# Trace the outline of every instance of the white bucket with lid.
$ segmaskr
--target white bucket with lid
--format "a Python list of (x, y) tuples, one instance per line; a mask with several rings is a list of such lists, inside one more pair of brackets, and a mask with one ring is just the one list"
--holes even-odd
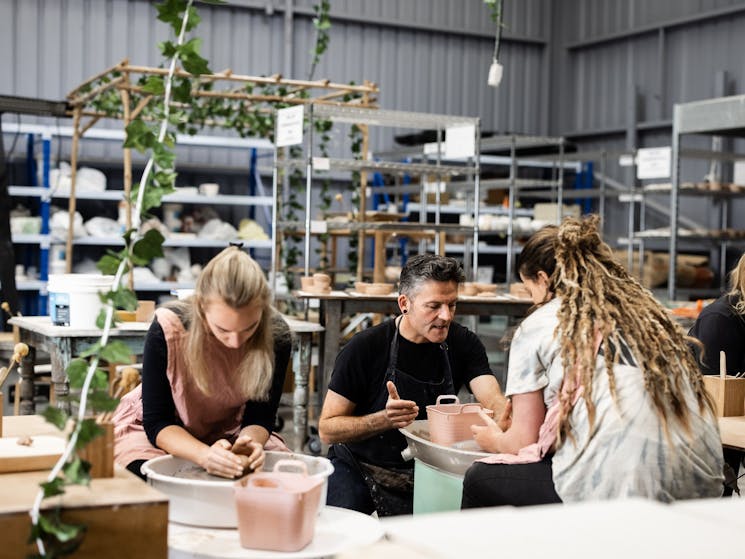
[(53, 325), (68, 326), (75, 328), (96, 328), (96, 319), (104, 306), (99, 297), (99, 293), (104, 293), (110, 290), (115, 276), (96, 274), (50, 274), (48, 283), (49, 303), (49, 312)]

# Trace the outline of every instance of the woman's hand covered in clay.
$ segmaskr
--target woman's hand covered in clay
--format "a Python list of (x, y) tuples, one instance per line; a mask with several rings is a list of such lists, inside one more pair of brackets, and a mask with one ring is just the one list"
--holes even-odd
[(241, 435), (236, 440), (232, 448), (232, 452), (237, 455), (242, 459), (244, 466), (252, 471), (260, 470), (264, 463), (265, 459), (265, 453), (263, 447), (260, 443), (256, 442), (248, 435)]
[(227, 478), (233, 478), (241, 476), (243, 474), (245, 458), (235, 454), (231, 450), (233, 446), (230, 442), (224, 439), (220, 439), (211, 445), (206, 452), (200, 464), (209, 474)]

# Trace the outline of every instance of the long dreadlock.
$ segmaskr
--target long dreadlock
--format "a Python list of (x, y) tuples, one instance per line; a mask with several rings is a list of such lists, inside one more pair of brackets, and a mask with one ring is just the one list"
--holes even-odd
[(560, 391), (560, 441), (572, 435), (569, 418), (573, 408), (572, 395), (577, 388), (577, 382), (584, 387), (583, 395), (591, 430), (594, 424), (596, 411), (592, 398), (596, 358), (595, 337), (600, 334), (611, 395), (617, 404), (616, 381), (614, 367), (624, 344), (629, 348), (643, 374), (645, 388), (651, 398), (669, 441), (668, 421), (671, 416), (682, 425), (690, 437), (690, 412), (685, 400), (685, 387), (689, 384), (695, 395), (700, 414), (707, 410), (713, 413), (712, 401), (704, 389), (703, 382), (683, 329), (671, 319), (664, 307), (614, 260), (610, 247), (602, 241), (598, 228), (599, 217), (595, 215), (582, 219), (566, 218), (559, 227), (549, 225), (538, 232), (526, 243), (521, 255), (520, 274), (534, 280), (541, 269), (549, 275), (551, 291), (561, 298), (558, 327), (566, 391)]

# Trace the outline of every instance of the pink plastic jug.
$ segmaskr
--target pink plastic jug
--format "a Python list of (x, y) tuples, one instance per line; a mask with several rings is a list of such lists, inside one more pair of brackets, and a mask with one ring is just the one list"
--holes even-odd
[[(438, 444), (448, 446), (460, 441), (469, 440), (473, 438), (470, 426), (475, 425), (486, 425), (478, 412), (482, 409), (488, 416), (493, 416), (493, 410), (484, 409), (479, 403), (460, 404), (459, 398), (455, 395), (442, 395), (437, 398), (435, 405), (426, 406), (431, 442)], [(444, 399), (452, 399), (456, 403), (446, 404), (440, 403)]]
[[(239, 534), (241, 546), (245, 548), (289, 552), (297, 551), (307, 546), (313, 538), (318, 507), (324, 480), (308, 476), (306, 464), (298, 460), (278, 460), (272, 472), (255, 472), (235, 482), (235, 499)], [(282, 471), (290, 468), (296, 471)]]

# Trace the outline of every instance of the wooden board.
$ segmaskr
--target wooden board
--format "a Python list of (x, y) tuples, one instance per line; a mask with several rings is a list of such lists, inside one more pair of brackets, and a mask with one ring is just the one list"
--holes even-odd
[(18, 437), (6, 437), (0, 438), (0, 473), (23, 472), (50, 469), (57, 461), (64, 451), (65, 443), (64, 439), (56, 436), (40, 435), (32, 437), (32, 445), (26, 446), (17, 444)]
[[(73, 555), (78, 559), (98, 559), (104, 557), (136, 557), (140, 559), (160, 559), (167, 556), (168, 498), (123, 468), (116, 468), (114, 478), (93, 479), (90, 486), (70, 486), (65, 495), (45, 500), (42, 506), (43, 510), (52, 510), (58, 506), (62, 506), (62, 521), (85, 524), (87, 528), (87, 534), (81, 548)], [(45, 480), (47, 472), (0, 474), (0, 486), (4, 487), (0, 495), (0, 529), (3, 545), (0, 551), (0, 557), (25, 557), (36, 551), (35, 546), (29, 545), (27, 541), (30, 531), (30, 518), (28, 513), (39, 490), (39, 483)]]

